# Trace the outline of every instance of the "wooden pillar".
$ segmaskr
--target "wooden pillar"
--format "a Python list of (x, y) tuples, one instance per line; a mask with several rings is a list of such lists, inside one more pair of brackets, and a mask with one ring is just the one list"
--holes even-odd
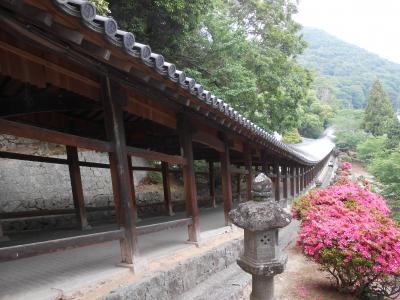
[(70, 146), (66, 146), (67, 158), (69, 170), (72, 192), (74, 205), (77, 218), (79, 226), (81, 230), (86, 230), (92, 228), (88, 224), (87, 217), (84, 200), (83, 190), (81, 178), (81, 174), (79, 164), (78, 152), (76, 147)]
[(225, 144), (224, 150), (225, 151), (220, 153), (221, 163), (221, 172), (222, 188), (224, 208), (225, 221), (225, 225), (230, 225), (230, 219), (228, 214), (232, 208), (232, 193), (231, 180), (230, 159), (229, 146), (225, 140)]
[(169, 164), (166, 162), (161, 162), (162, 172), (163, 187), (164, 197), (164, 201), (167, 214), (170, 216), (174, 215), (172, 204), (171, 195), (170, 185), (169, 168)]
[(300, 191), (303, 191), (304, 187), (304, 167), (301, 167), (300, 170)]
[(295, 168), (292, 164), (292, 166), (290, 166), (290, 194), (293, 199), (295, 195)]
[(132, 157), (128, 156), (127, 158), (129, 171), (129, 175), (130, 187), (132, 198), (132, 206), (134, 210), (135, 217), (136, 222), (140, 220), (138, 218), (137, 215), (138, 215), (137, 211), (136, 198), (134, 182), (133, 170), (132, 161)]
[(238, 174), (236, 176), (237, 187), (236, 185), (237, 191), (237, 201), (240, 202), (241, 202), (241, 176), (242, 175)]
[(295, 167), (296, 171), (296, 194), (299, 195), (300, 193), (300, 167)]
[(194, 168), (193, 146), (192, 139), (192, 132), (193, 128), (189, 121), (182, 115), (178, 115), (178, 121), (177, 128), (179, 132), (180, 145), (181, 149), (181, 154), (186, 160), (186, 164), (182, 166), (183, 176), (186, 207), (187, 216), (192, 218), (192, 224), (188, 226), (188, 241), (196, 243), (200, 241), (199, 214), (199, 210), (198, 206), (197, 193)]
[(283, 197), (287, 203), (288, 195), (288, 176), (287, 165), (282, 165), (282, 169), (283, 183)]
[(110, 153), (110, 166), (116, 210), (119, 223), (124, 229), (124, 237), (120, 240), (122, 259), (123, 263), (131, 264), (135, 263), (135, 257), (138, 253), (137, 242), (136, 219), (133, 203), (130, 175), (130, 169), (128, 164), (123, 116), (123, 112), (122, 105), (127, 101), (125, 92), (119, 92), (118, 88), (107, 76), (102, 83), (103, 93), (103, 103), (106, 133), (108, 138), (113, 145), (113, 149)]
[(252, 158), (251, 149), (249, 145), (245, 145), (244, 153), (245, 167), (245, 168), (248, 172), (248, 174), (246, 176), (246, 182), (247, 186), (246, 193), (246, 200), (248, 201), (252, 200), (252, 183), (253, 185), (252, 178)]
[(280, 202), (281, 198), (280, 185), (281, 176), (280, 172), (279, 163), (275, 163), (274, 166), (274, 172), (276, 176), (275, 179), (275, 200), (276, 202)]
[(209, 166), (209, 187), (211, 203), (212, 207), (215, 208), (216, 206), (215, 187), (215, 178), (214, 169), (214, 165), (212, 161), (210, 161), (208, 162)]

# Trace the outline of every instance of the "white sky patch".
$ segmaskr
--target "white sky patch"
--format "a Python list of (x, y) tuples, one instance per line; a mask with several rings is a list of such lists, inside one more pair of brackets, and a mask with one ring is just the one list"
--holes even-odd
[(304, 26), (321, 29), (345, 41), (361, 47), (382, 57), (400, 64), (400, 0), (299, 0), (299, 13), (294, 16), (295, 20)]

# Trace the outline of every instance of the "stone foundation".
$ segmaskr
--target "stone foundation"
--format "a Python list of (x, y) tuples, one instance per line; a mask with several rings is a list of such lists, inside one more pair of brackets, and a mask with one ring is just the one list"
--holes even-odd
[(240, 253), (243, 246), (243, 239), (235, 239), (235, 240), (227, 242), (196, 257), (192, 257), (168, 269), (161, 270), (143, 278), (134, 283), (116, 289), (98, 299), (105, 300), (139, 299), (156, 300), (162, 299), (167, 300), (177, 299), (180, 295), (196, 286), (211, 276), (211, 275), (226, 269), (231, 265), (235, 263)]

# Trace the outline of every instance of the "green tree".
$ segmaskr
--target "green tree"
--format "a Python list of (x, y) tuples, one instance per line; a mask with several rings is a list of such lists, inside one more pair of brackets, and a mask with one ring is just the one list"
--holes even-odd
[(202, 16), (208, 12), (212, 7), (212, 2), (205, 0), (114, 0), (109, 2), (113, 17), (117, 20), (120, 27), (134, 33), (137, 41), (151, 45), (153, 51), (161, 53), (168, 59), (174, 61), (184, 45), (188, 41), (188, 37), (194, 33), (199, 27)]
[(353, 131), (339, 131), (336, 135), (335, 141), (336, 145), (339, 149), (346, 150), (356, 150), (357, 145), (359, 144), (367, 138), (367, 134), (362, 130), (355, 130)]
[(389, 203), (393, 210), (396, 219), (400, 222), (400, 146), (386, 155), (383, 155), (374, 159), (369, 166), (369, 170), (373, 175), (377, 177), (380, 182), (384, 184), (384, 194), (390, 201)]
[(393, 123), (397, 121), (389, 99), (382, 85), (378, 79), (373, 84), (368, 97), (368, 104), (365, 113), (363, 125), (365, 131), (377, 136), (385, 134)]
[(204, 84), (206, 88), (211, 90), (219, 97), (229, 102), (236, 109), (251, 120), (268, 129), (282, 132), (288, 128), (299, 127), (299, 115), (298, 106), (306, 94), (312, 79), (308, 71), (301, 67), (292, 59), (302, 52), (305, 43), (298, 34), (299, 26), (290, 18), (296, 7), (284, 1), (278, 0), (267, 1), (214, 1), (214, 9), (204, 16), (203, 23), (198, 34), (192, 36), (187, 50), (182, 52), (191, 54), (177, 58), (183, 65), (188, 66), (187, 73)]
[(365, 140), (357, 145), (357, 154), (358, 156), (363, 162), (368, 163), (373, 159), (381, 155), (385, 152), (387, 140), (386, 136), (380, 136), (376, 137), (372, 136), (370, 137), (369, 137)]
[(317, 138), (321, 135), (323, 131), (328, 125), (329, 120), (332, 116), (332, 108), (326, 104), (322, 104), (320, 100), (318, 99), (316, 91), (310, 90), (307, 95), (300, 103), (299, 107), (300, 125), (299, 129), (302, 136), (312, 138)]
[(334, 37), (323, 31), (305, 27), (302, 31), (303, 36), (309, 45), (305, 50), (303, 55), (299, 56), (298, 60), (300, 64), (314, 71), (318, 75), (316, 79), (316, 86), (329, 87), (330, 91), (339, 102), (342, 108), (365, 108), (367, 104), (368, 92), (370, 87), (376, 78), (380, 79), (392, 102), (393, 108), (396, 110), (400, 108), (399, 104), (400, 88), (400, 64), (393, 63), (354, 45), (342, 41)]
[(301, 143), (302, 141), (302, 139), (297, 129), (295, 128), (291, 128), (293, 129), (289, 129), (284, 132), (282, 140), (286, 143), (293, 144)]
[(300, 105), (307, 93), (312, 80), (311, 74), (294, 60), (303, 50), (306, 45), (302, 37), (299, 33), (300, 25), (293, 21), (292, 16), (298, 9), (292, 1), (280, 0), (259, 1), (255, 0), (208, 0), (149, 0), (115, 0), (110, 2), (110, 10), (122, 29), (132, 31), (135, 35), (138, 42), (150, 44), (153, 51), (161, 53), (169, 60), (175, 63), (208, 90), (229, 103), (243, 115), (267, 129), (282, 132), (289, 128), (297, 128), (300, 124)]
[(387, 134), (387, 139), (386, 146), (388, 149), (392, 149), (396, 148), (400, 146), (400, 122), (393, 122), (393, 123), (389, 128)]

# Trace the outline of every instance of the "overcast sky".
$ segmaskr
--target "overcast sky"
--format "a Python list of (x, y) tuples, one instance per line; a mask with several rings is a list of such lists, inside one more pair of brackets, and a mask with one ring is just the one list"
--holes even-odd
[(400, 63), (400, 0), (299, 0), (300, 2), (298, 14), (294, 16), (295, 20), (305, 26), (321, 29), (345, 41), (361, 47), (380, 56), (395, 62)]

